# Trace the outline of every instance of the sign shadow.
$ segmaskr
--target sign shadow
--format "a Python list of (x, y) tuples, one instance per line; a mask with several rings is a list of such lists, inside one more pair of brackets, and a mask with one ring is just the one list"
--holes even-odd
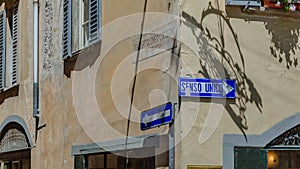
[[(192, 33), (197, 43), (197, 50), (199, 58), (200, 67), (197, 76), (202, 76), (211, 79), (215, 78), (226, 79), (236, 79), (236, 99), (231, 99), (222, 104), (227, 111), (234, 122), (243, 134), (247, 141), (247, 137), (245, 132), (248, 128), (246, 113), (247, 104), (255, 104), (259, 112), (262, 113), (263, 104), (262, 99), (252, 80), (247, 75), (245, 67), (244, 55), (243, 54), (238, 40), (238, 36), (235, 32), (228, 18), (224, 12), (220, 10), (218, 2), (216, 0), (216, 6), (209, 2), (208, 7), (202, 11), (200, 21), (187, 13), (183, 12), (182, 16), (184, 19), (183, 24), (189, 28)], [(231, 52), (226, 46), (233, 44), (228, 44), (224, 32), (230, 30), (226, 33), (232, 35), (237, 55), (231, 54)], [(211, 24), (211, 17), (216, 18), (216, 25), (212, 28), (207, 27), (205, 22), (209, 20)], [(217, 33), (212, 33), (217, 27)], [(201, 97), (201, 101), (205, 101)]]

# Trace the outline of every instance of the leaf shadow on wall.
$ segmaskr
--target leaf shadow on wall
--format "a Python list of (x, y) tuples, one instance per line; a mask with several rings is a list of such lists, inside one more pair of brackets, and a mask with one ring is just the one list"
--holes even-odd
[[(248, 78), (245, 69), (245, 63), (243, 54), (238, 41), (238, 37), (225, 13), (218, 8), (219, 4), (217, 3), (215, 8), (209, 1), (208, 8), (204, 9), (199, 22), (192, 16), (185, 12), (183, 12), (183, 24), (189, 28), (192, 32), (194, 37), (197, 42), (197, 50), (199, 58), (200, 67), (199, 74), (206, 78), (236, 79), (236, 88), (237, 96), (234, 103), (232, 104), (227, 100), (224, 106), (234, 122), (244, 135), (246, 142), (247, 138), (245, 131), (248, 127), (246, 115), (247, 103), (255, 104), (259, 112), (262, 113), (262, 99), (254, 84), (250, 78)], [(238, 54), (236, 55), (231, 54), (229, 50), (225, 47), (232, 44), (227, 44), (225, 34), (225, 29), (230, 31), (228, 32), (233, 38), (235, 47)], [(210, 15), (216, 18), (216, 23), (212, 29), (205, 26), (204, 22), (207, 20), (211, 23)], [(217, 32), (215, 35), (214, 33), (217, 27)]]
[(298, 65), (298, 59), (296, 55), (296, 51), (300, 49), (300, 46), (298, 45), (299, 41), (300, 31), (300, 20), (298, 19), (294, 19), (286, 18), (280, 17), (282, 18), (266, 18), (264, 21), (264, 25), (268, 32), (272, 37), (271, 40), (272, 44), (270, 48), (271, 55), (275, 58), (281, 63), (284, 61), (286, 65), (286, 68), (289, 69), (292, 67), (297, 67)]

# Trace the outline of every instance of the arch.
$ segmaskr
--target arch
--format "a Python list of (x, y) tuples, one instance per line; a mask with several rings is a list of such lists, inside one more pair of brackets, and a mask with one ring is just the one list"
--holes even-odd
[(29, 145), (27, 146), (32, 147), (32, 141), (30, 135), (30, 133), (26, 124), (24, 120), (20, 117), (16, 115), (11, 115), (9, 116), (4, 120), (0, 126), (0, 129), (1, 133), (6, 129), (9, 125), (14, 123), (20, 126), (24, 131), (25, 137), (26, 135)]
[(286, 131), (269, 143), (266, 147), (267, 148), (274, 146), (300, 146), (300, 124), (292, 128), (287, 131)]
[(234, 168), (234, 147), (259, 147), (264, 148), (269, 146), (275, 140), (289, 131), (294, 129), (295, 127), (296, 129), (299, 124), (300, 126), (300, 113), (297, 113), (283, 120), (276, 124), (268, 130), (263, 133), (264, 134), (258, 135), (247, 135), (247, 139), (246, 141), (244, 135), (236, 134), (225, 134), (223, 137), (223, 168), (226, 169), (230, 169)]
[(0, 148), (0, 153), (25, 149), (28, 149), (29, 147), (28, 140), (22, 129), (18, 129), (20, 128), (19, 126), (15, 127), (16, 125), (16, 123), (10, 123), (4, 132), (1, 133), (0, 141), (1, 139)]

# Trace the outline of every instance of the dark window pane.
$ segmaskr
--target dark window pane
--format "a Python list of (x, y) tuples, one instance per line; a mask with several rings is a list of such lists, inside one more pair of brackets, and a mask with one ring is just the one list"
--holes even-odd
[(85, 160), (84, 156), (75, 156), (74, 159), (74, 169), (86, 169)]
[(267, 169), (267, 150), (261, 149), (263, 148), (249, 147), (235, 147), (234, 150), (234, 169)]
[(118, 156), (114, 154), (107, 154), (107, 169), (117, 169), (118, 160)]
[(102, 154), (100, 155), (89, 155), (88, 158), (88, 169), (103, 169), (104, 167), (104, 155)]

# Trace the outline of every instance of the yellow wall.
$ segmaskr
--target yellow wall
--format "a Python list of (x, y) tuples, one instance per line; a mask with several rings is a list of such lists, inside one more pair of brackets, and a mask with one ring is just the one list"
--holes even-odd
[[(298, 47), (299, 43), (299, 20), (286, 17), (282, 17), (253, 15), (242, 13), (238, 10), (229, 10), (225, 11), (225, 5), (224, 1), (208, 0), (199, 1), (195, 0), (187, 1), (181, 0), (183, 21), (181, 28), (184, 44), (181, 52), (183, 61), (187, 65), (182, 70), (181, 76), (188, 76), (192, 74), (194, 77), (227, 78), (236, 79), (237, 85), (237, 98), (224, 107), (220, 104), (210, 103), (215, 101), (202, 99), (201, 103), (195, 103), (191, 98), (181, 103), (187, 107), (181, 109), (183, 114), (182, 123), (183, 129), (186, 121), (186, 123), (194, 119), (188, 116), (198, 114), (193, 126), (187, 136), (182, 143), (182, 161), (181, 168), (186, 168), (186, 166), (191, 164), (206, 165), (222, 165), (223, 134), (239, 134), (243, 135), (260, 134), (267, 130), (280, 121), (290, 116), (299, 112), (299, 101), (298, 96), (300, 92), (298, 85), (300, 80), (299, 73), (300, 70), (297, 61), (300, 51)], [(240, 18), (234, 18), (226, 17), (230, 15), (240, 16)], [(270, 47), (276, 52), (277, 57), (271, 53)], [(222, 50), (227, 53), (217, 53)], [(189, 107), (194, 106), (194, 111)], [(205, 12), (210, 12), (208, 16)], [(290, 62), (288, 67), (286, 62)], [(247, 22), (245, 19), (252, 20)], [(230, 62), (226, 62), (228, 58)]]

